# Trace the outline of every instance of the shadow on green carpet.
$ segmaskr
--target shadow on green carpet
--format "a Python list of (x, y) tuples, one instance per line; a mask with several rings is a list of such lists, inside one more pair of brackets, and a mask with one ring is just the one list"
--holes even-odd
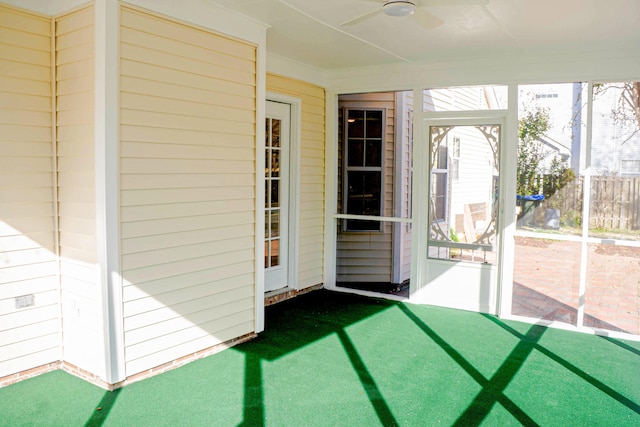
[(257, 426), (266, 425), (316, 426), (545, 425), (640, 425), (640, 343), (591, 336), (517, 322), (503, 321), (491, 316), (441, 308), (407, 304), (325, 291), (317, 291), (267, 308), (265, 331), (255, 340), (110, 393), (61, 372), (53, 372), (0, 390), (0, 425), (107, 425), (166, 426), (183, 425)]

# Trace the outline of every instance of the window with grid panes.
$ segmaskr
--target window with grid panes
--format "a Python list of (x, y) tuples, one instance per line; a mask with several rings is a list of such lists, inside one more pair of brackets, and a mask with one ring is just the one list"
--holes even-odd
[[(345, 109), (345, 135), (344, 211), (348, 214), (359, 215), (380, 216), (383, 208), (383, 168), (384, 146), (384, 110), (356, 109)], [(345, 231), (381, 231), (381, 221), (348, 219), (345, 223)]]

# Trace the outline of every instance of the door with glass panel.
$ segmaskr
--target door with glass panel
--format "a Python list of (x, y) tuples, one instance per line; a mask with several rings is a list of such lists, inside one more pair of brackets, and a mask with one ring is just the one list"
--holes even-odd
[(265, 137), (265, 204), (264, 208), (265, 216), (264, 261), (265, 275), (265, 291), (271, 291), (286, 287), (288, 278), (288, 250), (289, 228), (288, 216), (289, 206), (289, 156), (290, 134), (290, 104), (268, 101), (266, 108)]
[(426, 254), (422, 254), (423, 258), (421, 279), (414, 299), (430, 304), (496, 314), (497, 300), (497, 281), (499, 213), (500, 142), (503, 130), (503, 118), (498, 115), (486, 117), (457, 119), (449, 114), (444, 118), (427, 118), (424, 122), (425, 140), (428, 144), (426, 159), (428, 174), (428, 196), (426, 200)]

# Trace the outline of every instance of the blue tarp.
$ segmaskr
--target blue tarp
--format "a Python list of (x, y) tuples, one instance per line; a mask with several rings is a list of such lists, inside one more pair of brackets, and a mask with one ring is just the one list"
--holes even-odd
[(520, 200), (537, 201), (541, 201), (545, 198), (543, 194), (537, 194), (533, 195), (524, 195), (526, 196), (517, 195), (517, 199)]

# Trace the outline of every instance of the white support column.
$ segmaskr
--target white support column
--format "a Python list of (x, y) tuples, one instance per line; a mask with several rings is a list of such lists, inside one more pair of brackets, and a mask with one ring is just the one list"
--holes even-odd
[[(402, 217), (402, 208), (404, 200), (403, 185), (404, 180), (403, 161), (403, 145), (405, 137), (403, 125), (403, 120), (406, 113), (405, 109), (404, 96), (402, 92), (396, 92), (394, 98), (395, 115), (394, 130), (394, 162), (393, 169), (394, 173), (393, 186), (393, 216), (398, 218)], [(402, 231), (406, 224), (401, 224), (393, 223), (393, 238), (392, 283), (402, 283), (402, 260), (403, 258)]]
[(497, 282), (498, 302), (498, 313), (500, 317), (510, 316), (512, 309), (513, 279), (513, 273), (515, 257), (515, 238), (516, 224), (515, 217), (517, 173), (518, 119), (518, 84), (510, 84), (508, 88), (508, 105), (506, 121), (505, 137), (501, 144), (500, 194), (503, 202), (500, 211), (500, 223), (503, 227), (500, 231), (501, 239), (501, 247)]
[(336, 257), (337, 221), (334, 215), (337, 214), (337, 184), (338, 162), (337, 156), (338, 132), (338, 95), (334, 92), (327, 92), (326, 95), (325, 133), (326, 137), (325, 150), (325, 216), (324, 259), (324, 268), (323, 279), (324, 287), (328, 289), (335, 289), (336, 285)]
[(428, 139), (423, 128), (423, 89), (415, 89), (413, 93), (413, 141), (413, 177), (412, 200), (412, 211), (411, 216), (413, 220), (411, 254), (410, 299), (415, 295), (422, 285), (424, 265), (426, 261), (426, 217), (428, 206), (425, 196), (428, 192), (427, 174), (428, 170)]
[(265, 43), (261, 42), (257, 48), (257, 59), (256, 116), (256, 183), (255, 230), (255, 268), (255, 333), (264, 331), (264, 311), (265, 275), (264, 260), (265, 216), (264, 212), (265, 200), (264, 170), (265, 160), (265, 131), (266, 103), (266, 50)]
[(96, 226), (97, 253), (102, 308), (104, 371), (101, 375), (106, 382), (113, 384), (126, 379), (125, 365), (123, 315), (123, 282), (120, 269), (120, 231), (119, 129), (119, 20), (120, 6), (118, 1), (108, 0), (94, 0), (95, 20), (95, 126), (94, 130), (95, 148)]
[(591, 199), (591, 151), (593, 130), (592, 129), (593, 103), (593, 82), (589, 82), (587, 93), (587, 118), (586, 122), (587, 126), (586, 146), (582, 147), (585, 155), (580, 157), (584, 159), (583, 198), (582, 223), (581, 258), (580, 269), (579, 291), (578, 292), (579, 302), (577, 312), (576, 326), (579, 328), (583, 327), (584, 321), (584, 309), (587, 285), (588, 255), (588, 245)]

